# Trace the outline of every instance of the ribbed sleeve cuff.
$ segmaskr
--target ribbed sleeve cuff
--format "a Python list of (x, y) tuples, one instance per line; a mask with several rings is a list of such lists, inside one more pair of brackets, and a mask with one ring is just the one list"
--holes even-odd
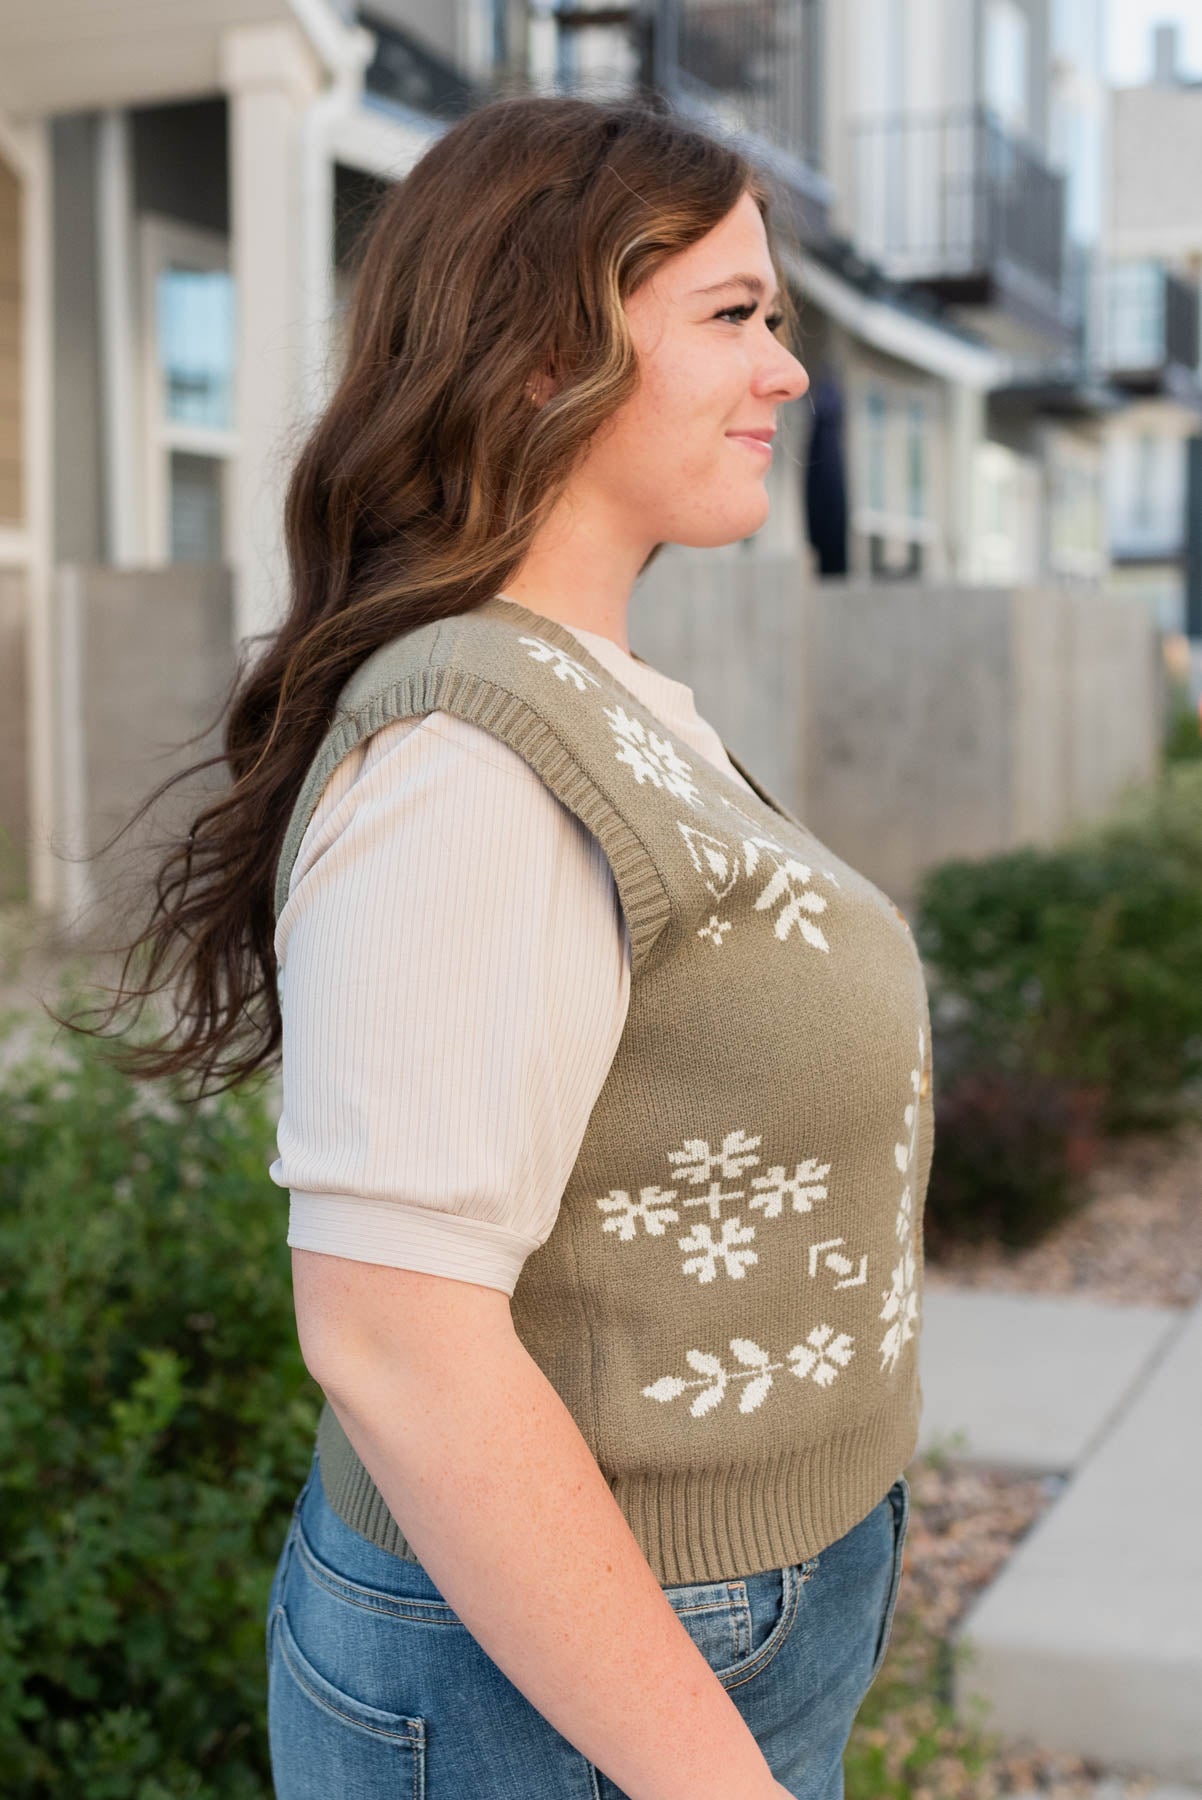
[(290, 1190), (288, 1246), (424, 1272), (499, 1288), (511, 1296), (522, 1267), (539, 1242), (498, 1225), (405, 1202), (350, 1195)]

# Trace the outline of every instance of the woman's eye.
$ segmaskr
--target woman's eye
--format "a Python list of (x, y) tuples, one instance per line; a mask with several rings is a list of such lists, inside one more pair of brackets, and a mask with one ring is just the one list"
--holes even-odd
[[(756, 308), (754, 304), (745, 303), (723, 309), (716, 317), (720, 319), (733, 318), (744, 322), (755, 314)], [(770, 330), (776, 330), (783, 322), (783, 314), (777, 313), (767, 316), (765, 322)]]

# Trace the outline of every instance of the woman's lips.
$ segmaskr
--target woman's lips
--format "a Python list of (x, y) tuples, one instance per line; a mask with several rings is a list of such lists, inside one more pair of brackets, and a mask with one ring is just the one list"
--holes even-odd
[(765, 455), (770, 459), (772, 455), (772, 443), (745, 434), (729, 433), (728, 435), (732, 441), (745, 445), (755, 451)]

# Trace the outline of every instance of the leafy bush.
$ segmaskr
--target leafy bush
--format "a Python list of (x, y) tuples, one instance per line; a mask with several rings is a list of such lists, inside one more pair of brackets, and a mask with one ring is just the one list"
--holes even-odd
[(1181, 761), (1202, 759), (1202, 723), (1197, 712), (1190, 709), (1181, 709), (1172, 715), (1166, 728), (1164, 749), (1166, 757), (1171, 761)]
[(994, 1243), (1013, 1250), (1034, 1242), (1075, 1210), (1083, 1195), (1082, 1180), (1096, 1160), (1098, 1141), (1094, 1131), (1101, 1093), (1025, 1073), (985, 1070), (963, 1073), (940, 1091), (937, 1102), (936, 1147), (924, 1215), (924, 1250), (936, 1261), (954, 1243)]
[(63, 1033), (55, 1045), (11, 1058), (0, 1088), (0, 1462), (4, 1533), (0, 1580), (0, 1758), (7, 1800), (48, 1800), (71, 1792), (96, 1800), (263, 1800), (271, 1791), (266, 1739), (263, 1625), (269, 1586), (296, 1491), (308, 1465), (320, 1398), (297, 1348), (280, 1190), (267, 1177), (274, 1135), (261, 1084), (187, 1105), (172, 1084), (133, 1084), (117, 1074), (103, 1044)]
[(1197, 705), (1191, 703), (1189, 679), (1179, 679), (1169, 681), (1165, 713), (1164, 736), (1164, 755), (1171, 761), (1202, 758), (1202, 715)]
[(933, 1025), (944, 1075), (984, 1068), (1026, 1073), (1102, 1091), (1101, 1127), (1109, 1133), (1170, 1126), (1197, 1107), (1202, 1055), (1202, 765), (1189, 763), (1168, 768), (1160, 782), (1127, 798), (1107, 820), (1053, 850), (1026, 848), (978, 861), (950, 861), (929, 870), (918, 895), (915, 935), (930, 977)]

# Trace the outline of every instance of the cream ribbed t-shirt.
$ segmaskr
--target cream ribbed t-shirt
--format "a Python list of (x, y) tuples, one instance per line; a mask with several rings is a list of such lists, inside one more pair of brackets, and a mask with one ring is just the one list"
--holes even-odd
[[(275, 935), (282, 1022), (282, 1107), (270, 1177), (290, 1192), (288, 1245), (490, 1285), (512, 1294), (525, 1259), (549, 1237), (589, 1119), (625, 1026), (630, 992), (630, 942), (612, 871), (600, 844), (522, 757), (485, 729), (442, 710), (390, 722), (345, 756), (331, 775), (301, 841)], [(565, 626), (673, 732), (748, 791), (712, 726), (698, 715), (691, 688), (636, 660), (606, 636)]]

